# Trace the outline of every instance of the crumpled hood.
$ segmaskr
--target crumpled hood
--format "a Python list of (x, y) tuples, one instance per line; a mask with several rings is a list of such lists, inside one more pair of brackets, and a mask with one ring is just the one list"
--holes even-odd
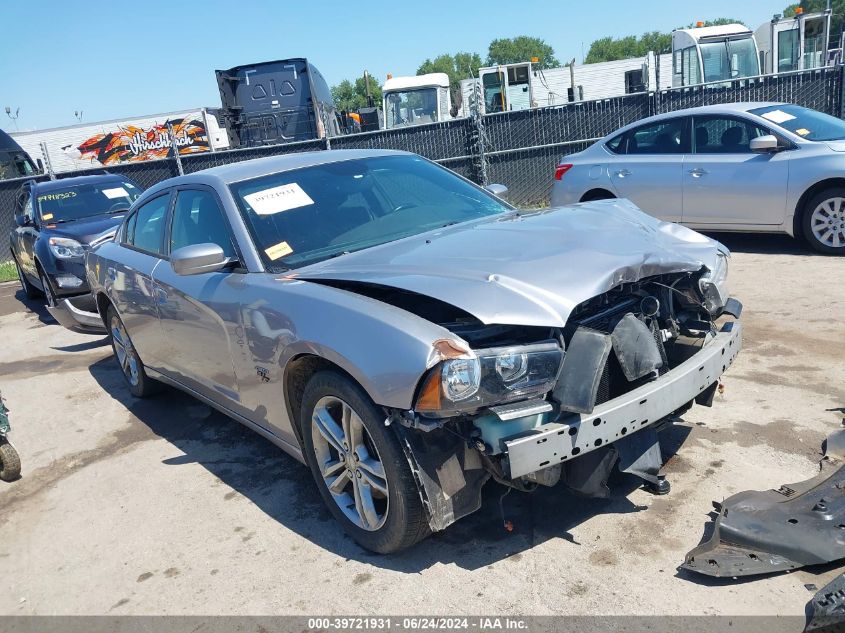
[(115, 231), (127, 213), (117, 213), (112, 215), (106, 214), (81, 219), (70, 222), (57, 224), (54, 228), (43, 227), (42, 234), (48, 236), (58, 236), (72, 238), (83, 244), (89, 244), (104, 234)]
[(717, 242), (680, 225), (655, 220), (626, 200), (604, 200), (513, 216), (491, 218), (446, 228), (330, 259), (295, 271), (292, 276), (301, 279), (341, 280), (373, 283), (403, 289), (441, 300), (468, 312), (486, 324), (514, 324), (563, 327), (575, 306), (624, 282), (630, 282), (658, 274), (699, 270), (702, 266), (713, 267), (719, 249), (728, 251)]

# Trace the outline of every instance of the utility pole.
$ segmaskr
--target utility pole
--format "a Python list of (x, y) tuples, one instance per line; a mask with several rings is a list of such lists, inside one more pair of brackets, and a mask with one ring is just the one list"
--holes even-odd
[(19, 112), (20, 108), (18, 106), (15, 110), (14, 115), (12, 114), (12, 110), (10, 106), (5, 106), (5, 111), (8, 117), (13, 121), (16, 131), (18, 131), (18, 127), (17, 120), (19, 116)]
[(374, 107), (374, 104), (370, 89), (370, 84), (369, 82), (370, 78), (369, 74), (367, 70), (364, 71), (365, 86), (367, 106), (371, 108)]
[(74, 114), (74, 115), (78, 122), (81, 123), (82, 121), (83, 115), (83, 111), (81, 110), (76, 111), (75, 109)]

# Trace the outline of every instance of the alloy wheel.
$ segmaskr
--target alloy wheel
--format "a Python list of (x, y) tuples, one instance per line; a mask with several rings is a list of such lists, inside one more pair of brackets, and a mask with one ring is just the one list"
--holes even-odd
[(326, 396), (317, 401), (312, 414), (312, 438), (317, 461), (323, 481), (335, 502), (347, 518), (356, 526), (367, 531), (376, 531), (384, 525), (389, 509), (389, 490), (384, 468), (376, 448), (360, 416), (345, 402), (333, 396)]
[(120, 366), (126, 378), (132, 386), (137, 386), (139, 382), (139, 367), (138, 358), (130, 339), (123, 325), (118, 316), (114, 315), (111, 321), (110, 328), (114, 351)]
[(50, 307), (55, 307), (57, 303), (56, 299), (48, 280), (47, 276), (41, 271), (40, 276), (41, 282), (44, 290), (44, 294), (47, 306)]
[(840, 248), (845, 247), (845, 197), (834, 197), (823, 201), (813, 210), (810, 220), (810, 229), (815, 239), (822, 245), (833, 248)]

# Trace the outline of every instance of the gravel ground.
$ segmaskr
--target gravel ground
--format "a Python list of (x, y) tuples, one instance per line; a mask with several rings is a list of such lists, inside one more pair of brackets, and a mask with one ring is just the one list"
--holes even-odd
[(723, 237), (734, 252), (731, 273), (733, 291), (744, 303), (745, 349), (724, 380), (726, 389), (711, 409), (696, 406), (664, 438), (674, 453), (665, 467), (673, 492), (661, 498), (620, 482), (609, 500), (580, 500), (559, 488), (505, 498), (505, 509), (516, 530), (504, 532), (497, 502), (502, 489), (488, 485), (482, 510), (398, 556), (375, 556), (356, 546), (329, 517), (305, 468), (264, 440), (189, 397), (170, 390), (146, 402), (130, 398), (104, 338), (74, 334), (59, 327), (36, 304), (24, 305), (17, 284), (0, 284), (0, 386), (10, 408), (14, 440), (23, 460), (24, 478), (12, 484), (0, 484), (0, 577), (10, 582), (0, 594), (0, 614), (514, 614), (758, 614), (803, 615), (810, 583), (821, 587), (843, 570), (834, 564), (745, 582), (711, 581), (676, 572), (684, 554), (701, 540), (712, 502), (744, 489), (764, 489), (808, 478), (816, 472), (822, 439), (841, 425), (845, 407), (845, 285), (845, 260), (812, 255), (787, 237)]

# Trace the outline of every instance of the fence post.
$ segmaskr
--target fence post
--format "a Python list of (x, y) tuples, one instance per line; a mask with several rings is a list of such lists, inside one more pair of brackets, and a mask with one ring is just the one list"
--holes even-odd
[(47, 171), (49, 176), (51, 180), (55, 180), (56, 178), (52, 165), (49, 154), (47, 146), (45, 141), (41, 141), (39, 144)]
[(483, 187), (488, 184), (487, 168), (485, 150), (485, 136), (483, 118), (480, 105), (481, 93), (480, 82), (474, 85), (473, 89), (471, 105), (471, 118), (472, 126), (470, 132), (470, 144), (471, 153), (475, 154), (476, 170), (476, 176)]
[[(845, 63), (843, 63), (839, 65), (839, 71), (838, 76), (839, 88), (838, 92), (839, 100), (838, 117), (845, 119)], [(830, 92), (834, 93), (837, 91), (832, 91)]]
[(169, 121), (167, 124), (168, 133), (170, 138), (171, 147), (176, 161), (177, 169), (179, 176), (184, 175), (184, 172), (179, 151), (172, 125)]

